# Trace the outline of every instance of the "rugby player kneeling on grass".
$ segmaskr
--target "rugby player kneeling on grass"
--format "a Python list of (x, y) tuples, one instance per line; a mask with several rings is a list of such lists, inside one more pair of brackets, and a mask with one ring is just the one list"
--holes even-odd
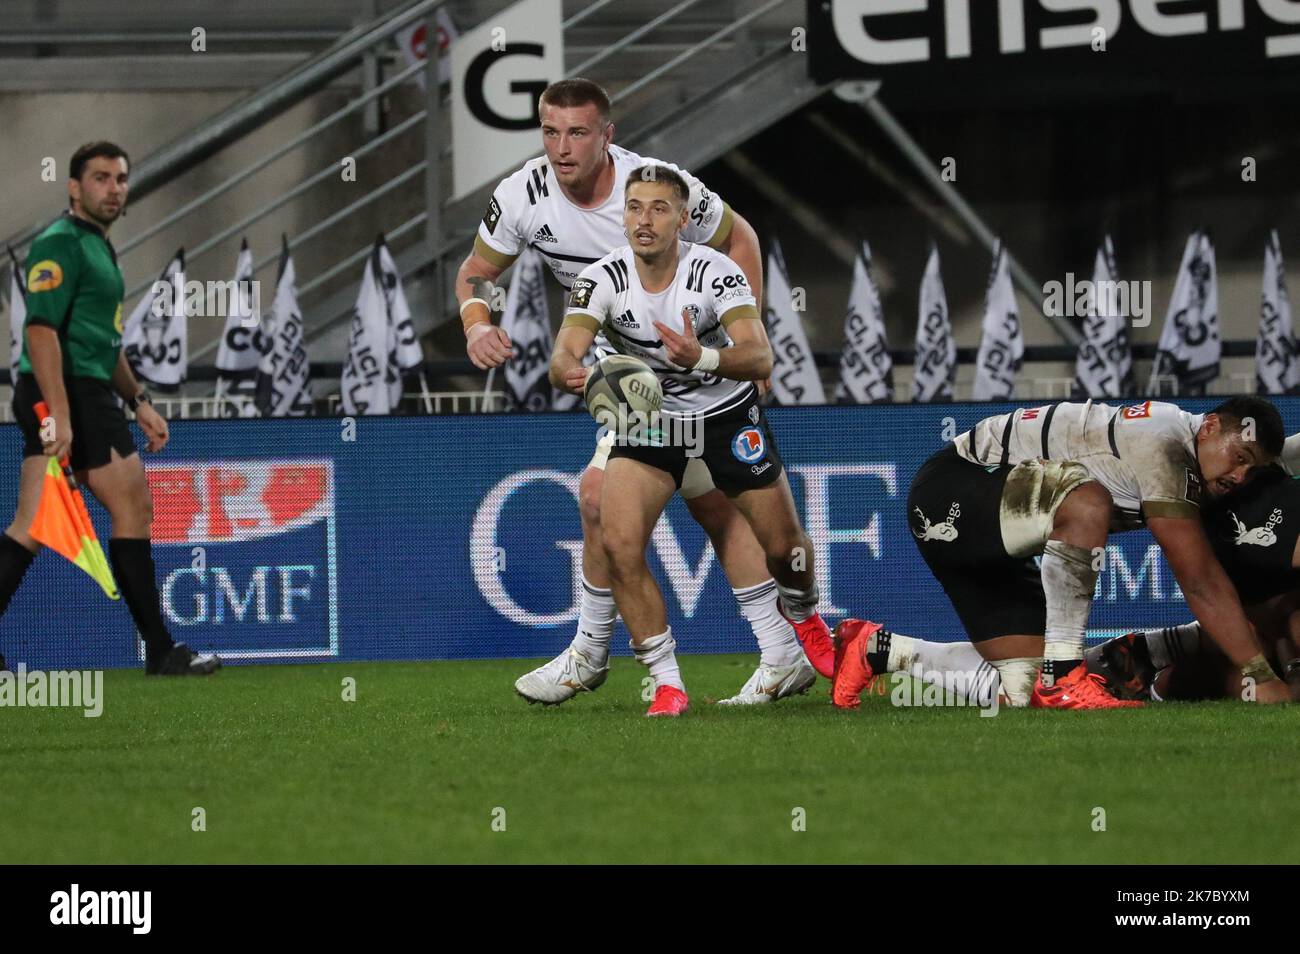
[[(97, 142), (80, 147), (69, 162), (70, 209), (33, 241), (27, 260), (26, 324), (18, 378), (14, 388), (13, 411), (23, 437), (19, 495), (14, 519), (0, 538), (0, 615), (4, 612), (40, 546), (29, 533), (39, 502), (48, 456), (69, 457), (75, 476), (109, 511), (113, 527), (108, 549), (116, 580), (145, 645), (146, 673), (160, 675), (206, 675), (221, 667), (218, 657), (198, 654), (171, 638), (162, 617), (151, 549), (152, 501), (144, 470), (115, 393), (129, 403), (153, 453), (163, 449), (168, 439), (167, 423), (134, 376), (122, 350), (124, 281), (107, 233), (127, 204), (129, 164), (126, 152), (110, 142)], [(54, 425), (43, 430), (33, 406), (43, 398)]]
[[(754, 383), (770, 376), (773, 359), (752, 294), (738, 265), (718, 250), (680, 241), (687, 220), (689, 188), (681, 176), (666, 166), (648, 165), (632, 171), (625, 183), (624, 225), (630, 244), (585, 267), (574, 283), (551, 363), (550, 380), (556, 387), (582, 394), (588, 371), (581, 363), (598, 332), (603, 332), (613, 350), (640, 358), (656, 372), (663, 390), (664, 438), (652, 443), (616, 441), (609, 454), (600, 506), (604, 550), (610, 565), (614, 599), (630, 633), (633, 652), (655, 680), (655, 695), (647, 716), (674, 716), (687, 710), (688, 700), (675, 655), (663, 597), (646, 563), (645, 551), (653, 528), (681, 482), (692, 453), (707, 467), (713, 483), (735, 503), (759, 542), (787, 609), (803, 620), (815, 612), (817, 599), (811, 542), (800, 526), (789, 486)], [(816, 680), (811, 666), (791, 667), (786, 684), (761, 687), (775, 696), (804, 691)], [(693, 430), (698, 436), (694, 447), (679, 438)]]
[[(1204, 525), (1214, 550), (1234, 586), (1274, 668), (1284, 676), (1294, 699), (1300, 699), (1300, 479), (1300, 434), (1287, 439), (1279, 467), (1271, 467), (1248, 486), (1214, 501), (1204, 512)], [(1219, 698), (1250, 698), (1258, 689), (1257, 681), (1247, 680), (1214, 643), (1200, 623), (1195, 622), (1128, 633), (1089, 649), (1084, 658), (1090, 669), (1103, 677), (1114, 694), (1125, 698), (1189, 701)]]
[[(1119, 698), (1083, 663), (1085, 630), (1109, 527), (1122, 531), (1146, 525), (1160, 545), (1190, 608), (1237, 671), (1254, 685), (1256, 702), (1289, 701), (1288, 687), (1277, 678), (1201, 523), (1202, 496), (1218, 499), (1243, 486), (1283, 452), (1283, 425), (1276, 408), (1261, 398), (1230, 398), (1208, 415), (1192, 415), (1169, 403), (1149, 401), (1123, 409), (1090, 402), (1027, 408), (985, 419), (929, 459), (913, 481), (907, 505), (916, 546), (946, 592), (979, 655), (997, 670), (1011, 705), (1073, 709), (1132, 707), (1140, 701)], [(833, 701), (840, 708), (856, 708), (862, 691), (876, 671), (908, 669), (931, 644), (886, 631), (879, 623), (848, 619), (838, 626)]]

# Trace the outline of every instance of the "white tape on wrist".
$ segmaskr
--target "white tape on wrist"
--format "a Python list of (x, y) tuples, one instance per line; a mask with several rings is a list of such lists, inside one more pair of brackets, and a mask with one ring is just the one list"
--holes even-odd
[(488, 311), (490, 316), (491, 308), (488, 302), (484, 299), (476, 297), (471, 297), (461, 304), (459, 311), (463, 319), (466, 308), (474, 303), (482, 304)]
[(701, 350), (701, 355), (697, 363), (693, 366), (692, 370), (706, 372), (715, 370), (719, 366), (720, 360), (720, 354), (718, 350), (713, 348), (703, 347)]

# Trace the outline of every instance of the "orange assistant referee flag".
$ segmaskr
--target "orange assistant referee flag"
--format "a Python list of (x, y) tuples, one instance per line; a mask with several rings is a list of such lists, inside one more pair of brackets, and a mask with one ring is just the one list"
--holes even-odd
[[(111, 599), (118, 599), (119, 595), (111, 569), (92, 525), (86, 505), (65, 458), (62, 462), (48, 457), (38, 509), (29, 532), (41, 544), (61, 554), (90, 575)], [(38, 420), (43, 422), (49, 415), (44, 401), (34, 405)]]

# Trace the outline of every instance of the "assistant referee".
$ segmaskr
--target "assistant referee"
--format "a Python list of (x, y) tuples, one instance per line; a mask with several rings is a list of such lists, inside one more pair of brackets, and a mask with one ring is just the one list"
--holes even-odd
[[(172, 639), (162, 616), (151, 547), (152, 501), (144, 469), (116, 394), (131, 407), (153, 453), (168, 443), (168, 425), (133, 374), (122, 350), (124, 280), (107, 232), (126, 206), (130, 157), (120, 146), (103, 141), (83, 145), (72, 156), (69, 167), (70, 208), (32, 242), (25, 268), (27, 316), (18, 378), (14, 386), (13, 410), (23, 438), (20, 490), (14, 519), (0, 538), (0, 610), (3, 614), (40, 546), (28, 533), (38, 506), (48, 456), (68, 455), (76, 477), (111, 513), (112, 533), (108, 549), (116, 580), (145, 645), (145, 672), (152, 675), (207, 675), (222, 665), (215, 655), (197, 653)], [(52, 420), (38, 421), (33, 405), (44, 399)]]

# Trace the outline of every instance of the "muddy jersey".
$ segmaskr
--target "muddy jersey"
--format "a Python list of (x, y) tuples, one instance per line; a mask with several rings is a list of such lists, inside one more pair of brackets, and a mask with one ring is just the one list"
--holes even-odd
[(1240, 594), (1243, 603), (1255, 603), (1293, 590), (1300, 586), (1300, 575), (1293, 567), (1297, 541), (1300, 536), (1300, 480), (1287, 475), (1280, 467), (1270, 467), (1240, 490), (1207, 504), (1204, 517), (1207, 534), (1219, 560)]
[(571, 290), (563, 326), (580, 325), (596, 333), (599, 356), (615, 352), (634, 356), (654, 369), (663, 390), (664, 413), (713, 415), (735, 408), (753, 396), (753, 383), (723, 377), (715, 373), (685, 369), (672, 362), (655, 326), (657, 322), (681, 334), (684, 329), (683, 310), (691, 315), (693, 329), (702, 346), (722, 350), (733, 344), (726, 328), (740, 318), (758, 318), (755, 300), (742, 271), (730, 258), (712, 248), (679, 242), (679, 260), (674, 279), (663, 292), (647, 293), (635, 269), (635, 255), (630, 246), (623, 246), (584, 269)]
[(583, 268), (627, 243), (623, 221), (625, 182), (630, 173), (648, 163), (663, 165), (678, 172), (689, 186), (688, 219), (681, 237), (688, 242), (717, 245), (729, 236), (733, 213), (717, 194), (709, 191), (700, 180), (674, 164), (643, 157), (613, 144), (608, 151), (614, 162), (614, 184), (610, 196), (596, 208), (582, 208), (572, 203), (560, 189), (546, 155), (534, 158), (497, 185), (479, 226), (475, 245), (476, 253), (497, 265), (506, 267), (530, 245), (542, 255), (555, 278), (568, 290)]
[(1171, 403), (1151, 401), (1125, 407), (1090, 402), (1070, 402), (1026, 408), (985, 419), (953, 442), (958, 452), (965, 460), (984, 465), (1012, 465), (1031, 459), (1076, 461), (1111, 494), (1114, 504), (1112, 530), (1126, 530), (1142, 526), (1149, 517), (1198, 517), (1201, 500), (1201, 480), (1195, 450), (1195, 437), (1205, 415), (1189, 414)]

